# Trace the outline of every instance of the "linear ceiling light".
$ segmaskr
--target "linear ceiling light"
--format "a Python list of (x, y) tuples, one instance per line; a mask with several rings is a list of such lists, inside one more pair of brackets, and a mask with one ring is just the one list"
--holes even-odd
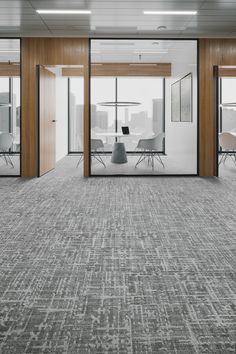
[(20, 50), (1, 50), (0, 48), (0, 53), (20, 53)]
[(43, 9), (39, 9), (35, 11), (40, 14), (91, 14), (91, 11), (89, 10), (51, 10)]
[(138, 54), (156, 54), (154, 55), (159, 54), (166, 54), (169, 52), (167, 51), (137, 51), (133, 53)]
[(196, 11), (144, 11), (143, 13), (146, 15), (197, 15), (198, 12)]

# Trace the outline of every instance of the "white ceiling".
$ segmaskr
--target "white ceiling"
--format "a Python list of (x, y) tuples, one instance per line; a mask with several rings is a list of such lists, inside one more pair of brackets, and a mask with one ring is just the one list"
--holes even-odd
[(96, 39), (91, 41), (91, 62), (98, 63), (107, 62), (150, 63), (162, 62), (165, 63), (188, 63), (194, 65), (197, 63), (197, 40), (142, 40), (144, 39), (135, 40), (126, 39), (118, 40)]
[[(110, 36), (114, 37), (118, 36), (149, 37), (220, 37), (236, 37), (236, 0), (161, 0), (63, 0), (34, 0), (30, 1), (26, 0), (0, 0), (0, 37), (29, 36)], [(88, 9), (92, 11), (92, 15), (64, 15), (40, 14), (36, 13), (35, 9)], [(198, 10), (198, 16), (177, 16), (171, 15), (166, 16), (154, 15), (148, 16), (143, 14), (143, 10)], [(157, 26), (166, 26), (166, 30), (158, 30)]]
[(19, 62), (20, 60), (20, 40), (18, 39), (0, 39), (0, 62)]

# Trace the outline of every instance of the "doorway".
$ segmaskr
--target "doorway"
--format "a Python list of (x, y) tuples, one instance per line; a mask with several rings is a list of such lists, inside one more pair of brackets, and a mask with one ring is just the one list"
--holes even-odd
[(39, 133), (38, 144), (38, 176), (41, 176), (53, 170), (57, 175), (68, 175), (77, 176), (82, 175), (83, 169), (83, 122), (84, 100), (84, 77), (82, 65), (75, 66), (55, 65), (57, 66), (38, 65), (38, 72), (39, 93), (38, 98), (38, 129)]
[(218, 176), (221, 177), (236, 177), (236, 66), (220, 66), (215, 68), (216, 74), (216, 117), (217, 121), (216, 125), (217, 129), (217, 149), (216, 147), (217, 154)]

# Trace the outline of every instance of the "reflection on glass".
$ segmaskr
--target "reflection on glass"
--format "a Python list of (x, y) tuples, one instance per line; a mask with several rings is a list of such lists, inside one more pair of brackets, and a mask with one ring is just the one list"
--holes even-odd
[(83, 152), (83, 123), (84, 101), (84, 80), (82, 76), (80, 77), (70, 77), (69, 80), (69, 153), (74, 152)]
[[(20, 95), (20, 71), (17, 75), (17, 64), (19, 69), (20, 49), (20, 40), (3, 39), (5, 40), (0, 39), (0, 61), (2, 64), (2, 76), (0, 78), (0, 175), (20, 175)], [(10, 76), (4, 76), (4, 66), (6, 67), (6, 71)]]
[(103, 103), (110, 102), (115, 102), (116, 92), (116, 83), (114, 77), (92, 77), (91, 82), (91, 122), (90, 120), (91, 128), (91, 139), (102, 139), (103, 141), (105, 151), (111, 151), (114, 139), (114, 137), (110, 136), (109, 133), (115, 133), (116, 129), (115, 118), (116, 114), (115, 107), (106, 105)]
[[(131, 137), (133, 138), (127, 140), (126, 145), (127, 151), (133, 151), (136, 149), (139, 139), (144, 138), (149, 138), (164, 132), (163, 115), (163, 78), (132, 77), (126, 78), (122, 77), (118, 79), (118, 101), (139, 102), (141, 105), (127, 107), (123, 108), (119, 108), (118, 121), (118, 131), (121, 131), (121, 126), (128, 126), (131, 134), (137, 133)], [(160, 148), (162, 152), (162, 145)]]
[[(236, 131), (236, 91), (235, 92), (236, 84), (236, 78), (234, 77), (222, 77), (221, 82), (221, 102), (224, 106), (221, 106), (221, 111), (219, 115), (219, 132)], [(229, 107), (231, 106), (227, 106), (227, 103), (233, 103), (234, 101), (235, 105), (235, 106)]]

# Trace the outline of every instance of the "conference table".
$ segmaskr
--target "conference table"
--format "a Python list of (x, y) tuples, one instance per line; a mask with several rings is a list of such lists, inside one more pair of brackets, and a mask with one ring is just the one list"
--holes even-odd
[(121, 138), (124, 138), (141, 135), (141, 133), (134, 133), (128, 134), (118, 133), (118, 108), (121, 107), (126, 107), (127, 108), (133, 106), (138, 106), (142, 104), (140, 102), (132, 101), (119, 101), (115, 100), (117, 101), (112, 101), (102, 102), (98, 103), (98, 105), (106, 107), (114, 107), (115, 109), (115, 132), (108, 132), (100, 133), (97, 135), (102, 136), (107, 138), (110, 137), (114, 137), (115, 139), (113, 146), (111, 161), (111, 162), (119, 164), (128, 162), (127, 157), (125, 146), (125, 144), (119, 140), (121, 140)]

